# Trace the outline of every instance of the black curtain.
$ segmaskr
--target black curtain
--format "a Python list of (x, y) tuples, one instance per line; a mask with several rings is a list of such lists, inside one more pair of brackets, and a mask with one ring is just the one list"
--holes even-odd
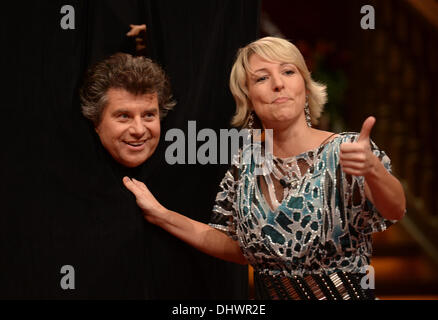
[[(0, 279), (0, 298), (111, 299), (241, 299), (247, 297), (247, 268), (212, 258), (195, 250), (184, 243), (145, 221), (132, 196), (122, 185), (121, 178), (125, 175), (133, 176), (145, 182), (154, 194), (166, 207), (203, 222), (208, 222), (219, 183), (226, 169), (227, 165), (167, 165), (164, 153), (171, 142), (164, 141), (166, 130), (178, 127), (187, 133), (187, 121), (196, 120), (197, 130), (228, 128), (235, 105), (228, 88), (228, 77), (237, 49), (256, 38), (260, 2), (247, 0), (175, 1), (68, 1), (75, 11), (75, 30), (63, 30), (60, 25), (62, 1), (39, 1), (9, 4), (2, 12), (0, 21), (2, 46), (1, 63), (3, 77), (1, 109), (5, 117), (0, 130), (2, 138), (1, 150)], [(115, 163), (103, 148), (91, 125), (80, 113), (78, 89), (85, 70), (90, 64), (118, 51), (134, 53), (134, 42), (125, 36), (130, 24), (147, 23), (147, 55), (160, 63), (169, 75), (177, 105), (162, 123), (161, 141), (154, 155), (141, 167), (129, 170)], [(60, 272), (63, 265), (71, 265), (75, 272), (75, 290), (62, 290), (60, 283), (63, 276)]]

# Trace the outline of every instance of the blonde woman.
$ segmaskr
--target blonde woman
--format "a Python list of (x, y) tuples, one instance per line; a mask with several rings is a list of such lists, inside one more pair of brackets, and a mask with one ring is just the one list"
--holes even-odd
[[(157, 225), (201, 251), (218, 258), (242, 264), (251, 264), (255, 271), (256, 297), (263, 299), (374, 299), (373, 291), (361, 285), (372, 251), (371, 236), (373, 232), (385, 230), (390, 224), (402, 218), (405, 212), (405, 196), (401, 184), (390, 172), (390, 159), (370, 139), (370, 133), (375, 121), (373, 117), (366, 118), (360, 133), (332, 133), (311, 128), (317, 122), (326, 101), (326, 87), (312, 80), (301, 53), (292, 43), (280, 38), (267, 37), (258, 40), (239, 50), (230, 78), (230, 87), (236, 102), (236, 112), (231, 124), (237, 126), (273, 130), (273, 156), (258, 166), (270, 166), (271, 170), (261, 170), (262, 174), (255, 172), (256, 164), (239, 161), (231, 167), (222, 180), (210, 224), (204, 224), (167, 209), (156, 200), (143, 183), (127, 177), (123, 180), (126, 187), (133, 192), (148, 221)], [(239, 153), (242, 160), (251, 148), (246, 148)]]

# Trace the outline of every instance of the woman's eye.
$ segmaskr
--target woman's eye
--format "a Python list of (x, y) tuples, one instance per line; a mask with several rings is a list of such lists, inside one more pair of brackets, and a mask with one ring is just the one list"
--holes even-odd
[(284, 73), (287, 75), (292, 75), (296, 72), (293, 70), (286, 70)]
[(263, 76), (258, 78), (257, 77), (256, 82), (261, 82), (267, 79), (267, 76)]

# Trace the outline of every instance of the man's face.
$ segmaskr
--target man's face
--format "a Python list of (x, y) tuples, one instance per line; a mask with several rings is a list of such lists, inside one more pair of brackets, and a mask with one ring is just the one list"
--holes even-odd
[(107, 91), (108, 103), (103, 111), (101, 121), (95, 129), (100, 138), (102, 144), (116, 161), (127, 167), (134, 167), (138, 166), (147, 160), (153, 153), (158, 145), (160, 134), (160, 130), (159, 107), (156, 93), (136, 96), (123, 89), (116, 89), (112, 88)]

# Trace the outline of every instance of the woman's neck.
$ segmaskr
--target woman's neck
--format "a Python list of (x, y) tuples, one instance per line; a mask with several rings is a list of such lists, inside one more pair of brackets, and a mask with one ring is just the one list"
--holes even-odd
[(276, 157), (284, 158), (294, 156), (302, 153), (309, 150), (313, 147), (312, 139), (313, 133), (313, 129), (306, 126), (302, 128), (300, 127), (290, 127), (283, 129), (274, 129), (273, 134), (273, 152)]
[(298, 155), (308, 151), (316, 149), (331, 133), (326, 131), (315, 129), (308, 126), (304, 118), (298, 119), (293, 123), (289, 123), (282, 125), (276, 124), (267, 127), (273, 128), (273, 155), (280, 158), (286, 158)]

